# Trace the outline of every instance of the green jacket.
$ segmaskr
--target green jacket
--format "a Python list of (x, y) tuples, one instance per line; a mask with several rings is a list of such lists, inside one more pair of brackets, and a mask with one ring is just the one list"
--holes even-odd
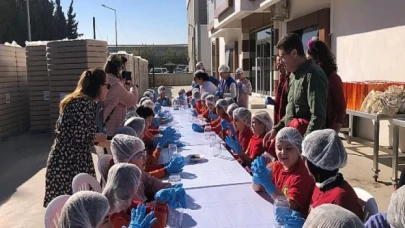
[(296, 71), (290, 75), (288, 102), (285, 115), (280, 122), (273, 128), (278, 131), (289, 124), (289, 122), (295, 118), (301, 118), (310, 121), (305, 136), (315, 130), (324, 129), (326, 122), (328, 88), (328, 80), (322, 69), (317, 65), (313, 64), (311, 60), (309, 60), (300, 65)]

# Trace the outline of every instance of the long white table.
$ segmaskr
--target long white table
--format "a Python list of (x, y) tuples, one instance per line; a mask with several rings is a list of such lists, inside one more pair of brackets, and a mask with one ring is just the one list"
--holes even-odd
[[(171, 110), (174, 121), (170, 126), (173, 126), (182, 136), (180, 140), (186, 144), (186, 147), (179, 149), (179, 153), (186, 158), (186, 164), (181, 175), (182, 182), (187, 194), (187, 209), (185, 209), (182, 227), (241, 227), (257, 228), (262, 227), (274, 227), (274, 218), (273, 205), (270, 197), (264, 193), (259, 194), (253, 191), (251, 184), (252, 178), (244, 168), (234, 158), (224, 147), (217, 143), (218, 148), (221, 147), (219, 156), (214, 156), (208, 139), (206, 140), (204, 134), (195, 132), (191, 128), (192, 123), (188, 113), (184, 110)], [(204, 155), (204, 159), (198, 163), (191, 162), (187, 157), (192, 154), (200, 154)], [(165, 163), (169, 161), (171, 156), (165, 148), (161, 153), (159, 163)], [(217, 140), (222, 141), (218, 136)]]

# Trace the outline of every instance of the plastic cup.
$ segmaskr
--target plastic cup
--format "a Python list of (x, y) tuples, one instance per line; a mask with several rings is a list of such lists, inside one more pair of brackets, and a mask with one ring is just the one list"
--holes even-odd
[(183, 208), (179, 208), (173, 209), (174, 208), (169, 208), (167, 220), (166, 225), (169, 228), (180, 228), (182, 224), (183, 218), (184, 209)]

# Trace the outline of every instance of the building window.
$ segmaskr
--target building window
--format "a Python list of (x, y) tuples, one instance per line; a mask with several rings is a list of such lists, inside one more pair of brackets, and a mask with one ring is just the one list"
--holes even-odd
[(255, 48), (256, 52), (254, 55), (255, 57), (255, 67), (253, 67), (254, 73), (253, 71), (252, 77), (254, 74), (254, 80), (251, 81), (255, 83), (254, 88), (254, 92), (264, 95), (274, 95), (273, 84), (274, 84), (273, 77), (273, 43), (272, 34), (273, 36), (272, 28), (268, 28), (255, 33), (254, 37), (256, 40)]
[(295, 33), (301, 37), (305, 53), (306, 53), (307, 49), (307, 45), (308, 41), (312, 39), (312, 37), (318, 37), (319, 35), (319, 30), (318, 26), (313, 26), (292, 32)]
[(211, 45), (211, 61), (212, 71), (211, 71), (213, 76), (216, 76), (217, 69), (216, 62), (216, 44), (214, 40)]

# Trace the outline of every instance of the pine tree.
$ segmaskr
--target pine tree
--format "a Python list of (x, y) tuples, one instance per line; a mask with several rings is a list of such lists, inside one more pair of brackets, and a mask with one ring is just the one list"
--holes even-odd
[(67, 27), (66, 18), (62, 9), (62, 7), (60, 3), (60, 0), (57, 0), (55, 1), (56, 5), (56, 9), (54, 14), (56, 30), (56, 39), (63, 39), (67, 38)]
[(78, 34), (78, 23), (75, 19), (76, 17), (76, 13), (73, 12), (73, 6), (74, 0), (72, 0), (68, 10), (67, 17), (67, 37), (70, 39), (75, 39), (81, 36), (81, 34)]

